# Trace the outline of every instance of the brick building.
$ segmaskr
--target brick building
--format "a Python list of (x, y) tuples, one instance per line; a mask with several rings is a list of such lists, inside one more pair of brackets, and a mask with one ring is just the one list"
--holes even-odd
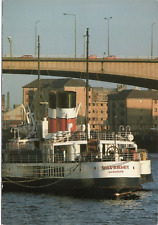
[(24, 116), (24, 111), (22, 105), (14, 105), (14, 108), (10, 110), (6, 111), (5, 110), (2, 114), (2, 128), (5, 129), (6, 129), (17, 126), (18, 125), (22, 124)]
[[(40, 79), (41, 95), (40, 100), (42, 104), (41, 105), (40, 109), (42, 117), (47, 115), (48, 99), (49, 91), (75, 91), (76, 93), (76, 108), (81, 102), (81, 106), (78, 115), (78, 123), (84, 123), (85, 119), (86, 111), (86, 84), (83, 80), (79, 79), (76, 79), (69, 78), (65, 79)], [(93, 88), (89, 86), (88, 99), (89, 99), (88, 104), (88, 113), (90, 128), (99, 130), (108, 128), (107, 127), (107, 94), (112, 93), (117, 91), (117, 89), (116, 89)], [(33, 112), (37, 109), (36, 103), (37, 95), (38, 80), (36, 80), (28, 84), (23, 87), (23, 103), (24, 105), (29, 104), (30, 107)]]
[(120, 125), (127, 126), (129, 125), (132, 131), (147, 130), (151, 128), (157, 128), (158, 126), (158, 91), (147, 90), (125, 90), (116, 94), (108, 96), (108, 120), (110, 127), (110, 129), (114, 131), (117, 128), (118, 131)]
[[(75, 91), (76, 93), (76, 106), (77, 108), (81, 102), (81, 106), (79, 112), (79, 116), (81, 117), (85, 117), (85, 113), (86, 97), (85, 99), (86, 93), (86, 89), (85, 87), (86, 85), (84, 81), (80, 79), (41, 79), (40, 82), (40, 87), (41, 91), (40, 96), (40, 101), (41, 105), (40, 110), (41, 117), (46, 116), (47, 116), (47, 110), (46, 110), (48, 106), (49, 92), (52, 91)], [(23, 104), (26, 106), (28, 104), (32, 111), (36, 111), (37, 107), (37, 94), (38, 84), (38, 80), (36, 80), (28, 84), (23, 87)]]

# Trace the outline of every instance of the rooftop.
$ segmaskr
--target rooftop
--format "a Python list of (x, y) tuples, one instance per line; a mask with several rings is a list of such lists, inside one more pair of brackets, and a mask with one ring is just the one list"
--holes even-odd
[[(40, 82), (40, 87), (44, 88), (45, 87), (49, 85), (53, 86), (52, 87), (52, 88), (56, 88), (71, 87), (85, 87), (86, 85), (86, 84), (83, 80), (79, 79), (76, 79), (69, 78), (65, 79), (41, 79)], [(25, 88), (38, 88), (38, 79), (35, 80), (28, 84), (22, 87)]]
[(132, 98), (151, 99), (158, 100), (158, 91), (146, 90), (124, 90), (120, 92), (115, 94), (109, 95), (108, 94), (108, 98), (112, 100), (113, 98), (113, 100), (117, 99), (121, 100), (120, 99)]

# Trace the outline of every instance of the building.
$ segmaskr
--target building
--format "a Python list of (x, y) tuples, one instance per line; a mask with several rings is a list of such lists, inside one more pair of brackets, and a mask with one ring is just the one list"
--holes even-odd
[(2, 98), (2, 111), (5, 111), (6, 110), (5, 101), (5, 95), (3, 93)]
[[(76, 79), (69, 78), (65, 79), (41, 79), (40, 82), (40, 110), (41, 118), (45, 116), (47, 116), (47, 110), (48, 106), (49, 92), (52, 91), (56, 91), (54, 92), (61, 91), (75, 91), (76, 93), (76, 107), (78, 107), (80, 103), (82, 103), (81, 104), (78, 115), (78, 120), (82, 121), (84, 119), (86, 111), (86, 84), (83, 80), (79, 79)], [(37, 111), (37, 99), (38, 91), (37, 93), (38, 85), (38, 80), (36, 80), (28, 84), (23, 87), (23, 104), (26, 106), (28, 104), (31, 110), (32, 111), (33, 111), (37, 114), (36, 109)]]
[[(41, 105), (40, 109), (40, 113), (42, 116), (47, 116), (47, 112), (49, 93), (51, 91), (75, 91), (76, 93), (76, 107), (78, 107), (80, 103), (82, 103), (81, 104), (78, 115), (77, 120), (78, 123), (85, 123), (86, 109), (86, 84), (83, 80), (79, 79), (65, 78), (67, 79), (41, 79), (40, 82), (40, 87), (41, 91), (40, 98)], [(107, 95), (110, 93), (115, 93), (119, 88), (122, 90), (122, 86), (118, 88), (118, 89), (106, 89), (98, 87), (93, 88), (89, 86), (88, 99), (88, 112), (89, 122), (91, 130), (93, 129), (98, 130), (106, 129), (107, 127), (107, 99), (108, 101)], [(23, 103), (26, 107), (27, 103), (30, 107), (31, 111), (35, 111), (38, 107), (37, 106), (37, 98), (38, 80), (36, 80), (28, 84), (23, 87)]]
[(2, 113), (2, 123), (3, 121), (2, 127), (4, 130), (9, 128), (14, 127), (18, 125), (22, 124), (24, 116), (24, 111), (22, 105), (14, 105), (14, 108), (8, 111)]
[(158, 91), (147, 90), (124, 90), (116, 94), (110, 95), (108, 97), (108, 120), (110, 127), (111, 130), (118, 130), (121, 125), (126, 126), (130, 126), (131, 130), (134, 131), (138, 131), (147, 130), (151, 128), (157, 128), (158, 126)]
[(89, 91), (89, 95), (88, 112), (89, 122), (91, 130), (101, 130), (106, 129), (108, 128), (107, 119), (108, 121), (107, 107), (108, 103), (107, 102), (107, 94), (108, 94), (114, 91), (113, 89), (105, 89), (101, 87), (94, 87), (90, 93)]

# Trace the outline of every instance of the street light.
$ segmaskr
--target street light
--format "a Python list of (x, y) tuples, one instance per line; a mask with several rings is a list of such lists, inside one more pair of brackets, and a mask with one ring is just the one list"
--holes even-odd
[(75, 18), (75, 57), (76, 59), (76, 14), (71, 14), (63, 13), (63, 15), (67, 15), (74, 16)]
[(151, 30), (151, 60), (153, 56), (153, 27), (155, 23), (156, 22), (152, 23)]
[(83, 35), (84, 40), (84, 44), (83, 48), (84, 46), (83, 54), (83, 58), (85, 58), (85, 39), (86, 35)]
[(106, 18), (106, 17), (103, 19), (108, 20), (108, 57), (109, 55), (109, 20), (113, 18), (112, 17)]
[(35, 58), (37, 54), (37, 24), (41, 21), (39, 20), (35, 22)]
[(12, 41), (11, 36), (8, 36), (8, 38), (10, 45), (10, 57), (12, 57)]

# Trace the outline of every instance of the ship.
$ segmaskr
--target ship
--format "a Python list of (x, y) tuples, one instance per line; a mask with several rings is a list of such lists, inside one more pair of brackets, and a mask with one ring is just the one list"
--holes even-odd
[(49, 92), (48, 118), (40, 119), (40, 78), (39, 35), (38, 38), (38, 81), (39, 85), (38, 92), (38, 117), (36, 120), (36, 115), (29, 110), (25, 114), (27, 123), (20, 127), (11, 128), (14, 136), (6, 145), (2, 152), (2, 171), (3, 191), (32, 191), (45, 193), (48, 192), (56, 194), (86, 197), (96, 197), (119, 196), (137, 191), (142, 189), (144, 183), (152, 181), (151, 166), (151, 162), (148, 158), (148, 154), (146, 150), (140, 150), (134, 141), (134, 137), (128, 127), (114, 132), (94, 130), (90, 130), (88, 118), (88, 89), (89, 91), (88, 81), (89, 77), (88, 72), (88, 27), (86, 35), (87, 36), (86, 85), (86, 118), (85, 123), (78, 125), (77, 121), (77, 117), (80, 105), (76, 107), (76, 92), (72, 91), (65, 91)]
[(93, 197), (117, 196), (127, 193), (131, 193), (142, 189), (144, 183), (152, 181), (151, 166), (151, 161), (149, 160), (147, 151), (143, 149), (139, 149), (129, 128), (121, 129), (117, 132), (90, 130), (90, 126), (83, 124), (77, 125), (77, 116), (79, 108), (76, 107), (76, 92), (72, 91), (49, 92), (49, 98), (48, 117), (39, 121), (35, 120), (35, 116), (29, 111), (30, 115), (29, 124), (29, 129), (27, 128), (24, 139), (20, 135), (21, 128), (17, 127), (13, 128), (14, 137), (6, 145), (2, 152), (2, 169), (3, 191), (21, 191), (49, 192), (53, 194)]

